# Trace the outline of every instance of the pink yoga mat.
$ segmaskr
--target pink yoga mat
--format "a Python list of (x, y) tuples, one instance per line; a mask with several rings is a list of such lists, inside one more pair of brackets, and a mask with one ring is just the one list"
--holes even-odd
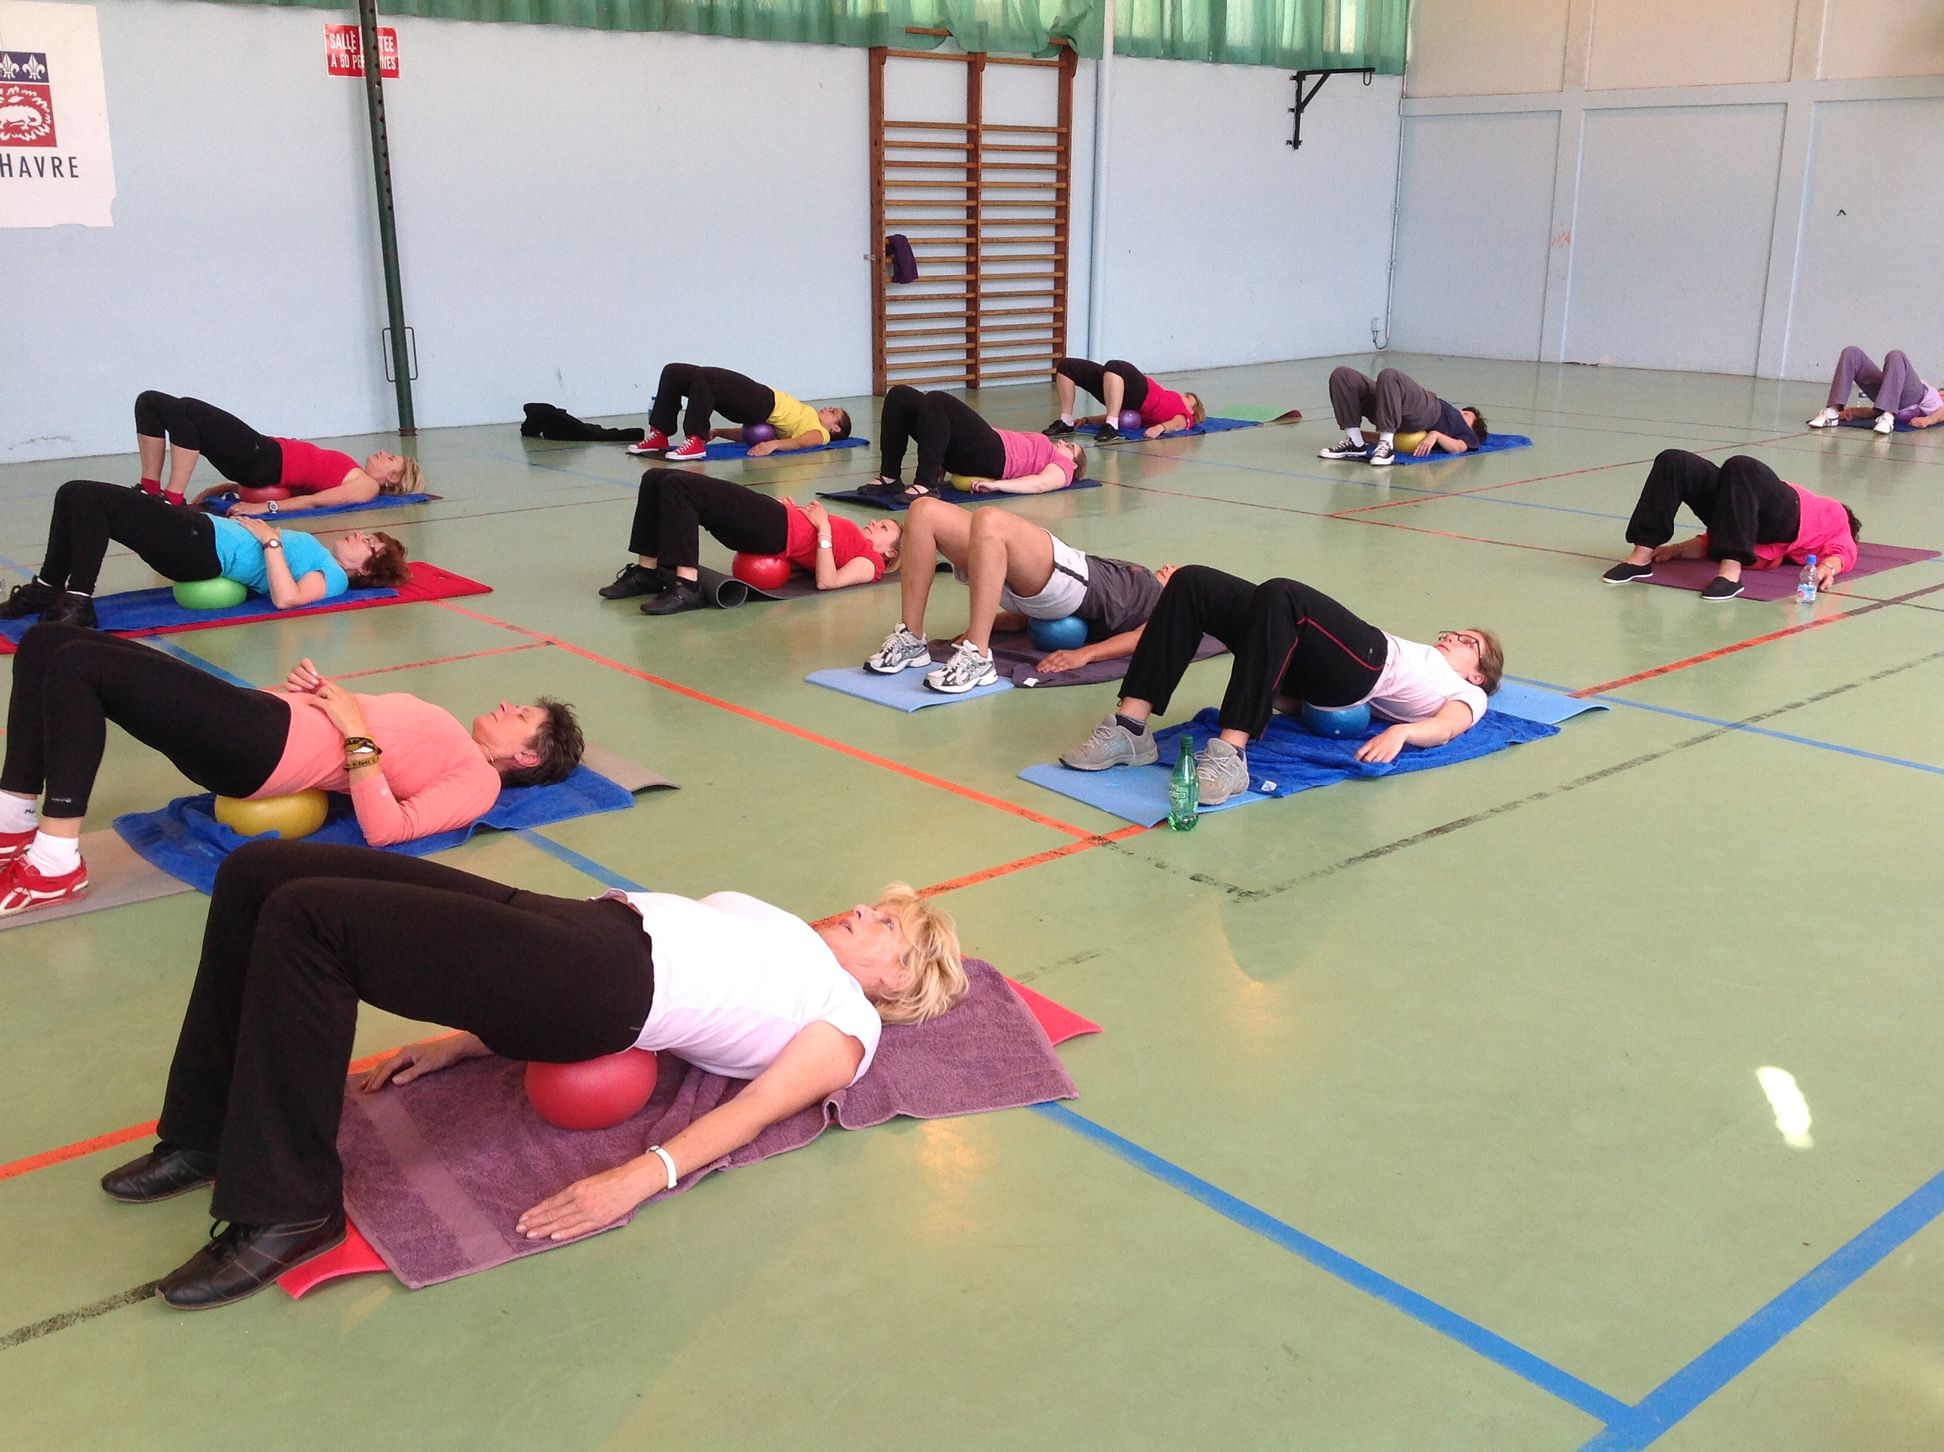
[[(1839, 576), (1839, 585), (1876, 573), (1939, 557), (1939, 551), (1896, 547), (1865, 542), (1859, 545), (1857, 566)], [(1742, 599), (1767, 602), (1794, 597), (1801, 567), (1786, 563), (1772, 570), (1744, 569)], [(1678, 560), (1658, 563), (1652, 578), (1638, 582), (1697, 592), (1704, 588), (1718, 573), (1712, 560)]]
[[(354, 1221), (344, 1245), (282, 1277), (279, 1284), (294, 1298), (333, 1278), (388, 1269), (415, 1289), (572, 1242), (524, 1242), (509, 1230), (516, 1212), (581, 1177), (639, 1154), (738, 1091), (742, 1085), (668, 1058), (650, 1106), (628, 1123), (605, 1131), (578, 1133), (545, 1127), (526, 1104), (520, 1084), (523, 1066), (496, 1058), (473, 1060), (411, 1085), (367, 1097), (349, 1088), (339, 1146), (346, 1168), (346, 1205)], [(900, 1115), (929, 1118), (1037, 1103), (1076, 1092), (1052, 1046), (1100, 1027), (977, 960), (966, 960), (972, 990), (951, 1014), (919, 1028), (887, 1026), (872, 1068), (856, 1086), (770, 1129), (741, 1151), (683, 1177), (674, 1193), (683, 1193), (713, 1170), (737, 1168), (809, 1143), (834, 1121), (849, 1129), (867, 1127)], [(478, 1201), (488, 1195), (518, 1207), (486, 1213)]]

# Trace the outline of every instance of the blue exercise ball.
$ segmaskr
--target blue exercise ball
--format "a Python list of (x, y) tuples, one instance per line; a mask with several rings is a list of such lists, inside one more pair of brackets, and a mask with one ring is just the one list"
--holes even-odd
[(741, 438), (744, 444), (753, 444), (771, 441), (777, 436), (773, 426), (767, 423), (743, 425)]
[(1305, 702), (1302, 707), (1301, 718), (1306, 729), (1318, 736), (1333, 739), (1360, 738), (1367, 733), (1371, 723), (1371, 712), (1365, 703), (1336, 709), (1318, 707)]
[(1117, 425), (1118, 429), (1123, 432), (1139, 432), (1143, 427), (1140, 413), (1135, 410), (1122, 410), (1118, 416)]
[(1033, 618), (1028, 621), (1028, 635), (1036, 647), (1047, 652), (1076, 649), (1088, 643), (1087, 623), (1079, 617), (1071, 616), (1049, 619)]

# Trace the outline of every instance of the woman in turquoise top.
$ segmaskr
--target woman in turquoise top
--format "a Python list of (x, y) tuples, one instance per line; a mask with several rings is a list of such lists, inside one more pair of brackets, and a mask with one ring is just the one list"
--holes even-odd
[(111, 541), (126, 546), (166, 578), (183, 583), (222, 576), (240, 582), (281, 610), (311, 605), (354, 588), (402, 584), (408, 575), (403, 544), (383, 532), (354, 531), (327, 539), (293, 531), (286, 534), (258, 518), (215, 518), (195, 509), (170, 504), (136, 490), (100, 481), (72, 480), (57, 491), (47, 547), (39, 573), (0, 604), (0, 619), (37, 615), (43, 621), (95, 626), (93, 595), (101, 563)]

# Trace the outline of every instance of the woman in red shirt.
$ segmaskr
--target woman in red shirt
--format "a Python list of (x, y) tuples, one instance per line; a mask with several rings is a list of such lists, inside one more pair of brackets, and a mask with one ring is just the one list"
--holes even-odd
[[(234, 416), (199, 399), (177, 397), (149, 389), (138, 396), (134, 409), (143, 491), (179, 505), (188, 502), (196, 505), (239, 486), (256, 489), (281, 488), (290, 494), (284, 501), (233, 505), (232, 514), (270, 514), (333, 505), (368, 503), (382, 493), (412, 492), (423, 486), (418, 460), (385, 451), (374, 452), (361, 463), (346, 454), (304, 441), (263, 435)], [(206, 488), (191, 501), (185, 499), (187, 484), (204, 455), (230, 483)], [(166, 452), (170, 471), (166, 489), (160, 481)]]
[[(1169, 390), (1125, 360), (1113, 359), (1103, 364), (1084, 359), (1064, 357), (1056, 361), (1054, 379), (1060, 402), (1061, 416), (1043, 432), (1054, 437), (1072, 433), (1079, 424), (1096, 424), (1096, 442), (1111, 444), (1127, 436), (1116, 426), (1123, 411), (1135, 411), (1140, 415), (1142, 436), (1149, 439), (1201, 425), (1208, 415), (1197, 393)], [(1075, 418), (1076, 388), (1083, 389), (1104, 404), (1105, 415)]]
[(643, 475), (629, 544), (637, 559), (619, 570), (615, 580), (598, 592), (606, 600), (651, 595), (639, 609), (646, 615), (667, 615), (700, 608), (707, 603), (699, 583), (699, 535), (704, 531), (734, 551), (787, 557), (793, 567), (812, 575), (819, 591), (873, 583), (898, 566), (903, 527), (891, 519), (875, 519), (862, 527), (840, 516), (830, 516), (817, 500), (805, 505), (758, 494), (742, 486), (689, 471), (650, 468)]

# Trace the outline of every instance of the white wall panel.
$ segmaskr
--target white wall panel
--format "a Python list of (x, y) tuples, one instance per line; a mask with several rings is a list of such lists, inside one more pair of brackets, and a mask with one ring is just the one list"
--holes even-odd
[(1849, 78), (1944, 75), (1944, 6), (1933, 0), (1829, 0), (1821, 74), (1827, 78)]
[(1593, 15), (1593, 38), (1588, 86), (1593, 89), (1779, 81), (1789, 78), (1798, 0), (1597, 0)]
[(1561, 90), (1569, 9), (1563, 0), (1500, 0), (1486, 5), (1470, 0), (1421, 0), (1413, 6), (1408, 92), (1411, 96), (1451, 96), (1555, 92)]

